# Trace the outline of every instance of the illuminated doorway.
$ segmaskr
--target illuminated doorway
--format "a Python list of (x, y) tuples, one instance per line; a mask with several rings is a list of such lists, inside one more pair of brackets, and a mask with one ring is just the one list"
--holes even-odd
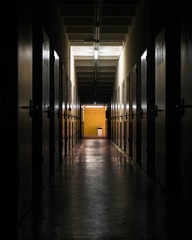
[(105, 138), (106, 136), (106, 107), (104, 106), (100, 106), (96, 105), (91, 106), (87, 105), (89, 106), (84, 106), (84, 138)]

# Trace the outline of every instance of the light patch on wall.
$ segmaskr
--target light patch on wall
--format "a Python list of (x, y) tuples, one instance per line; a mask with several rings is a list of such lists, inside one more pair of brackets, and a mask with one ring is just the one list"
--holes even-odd
[(122, 115), (124, 111), (124, 106), (122, 106), (123, 102), (122, 101), (122, 96), (123, 92), (122, 85), (123, 80), (126, 79), (125, 73), (126, 74), (125, 57), (125, 51), (122, 51), (119, 58), (117, 70), (116, 75), (116, 87), (117, 89), (119, 85), (119, 94), (117, 102), (118, 107), (118, 111), (119, 115)]

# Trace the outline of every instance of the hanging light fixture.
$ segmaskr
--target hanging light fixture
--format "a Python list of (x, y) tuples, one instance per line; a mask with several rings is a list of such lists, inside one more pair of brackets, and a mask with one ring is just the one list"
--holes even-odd
[(98, 47), (99, 49), (100, 33), (100, 28), (101, 16), (102, 4), (102, 0), (97, 0), (96, 3), (96, 16), (95, 21), (96, 19), (95, 26), (95, 35), (94, 50), (94, 59), (97, 60), (99, 55), (99, 51)]

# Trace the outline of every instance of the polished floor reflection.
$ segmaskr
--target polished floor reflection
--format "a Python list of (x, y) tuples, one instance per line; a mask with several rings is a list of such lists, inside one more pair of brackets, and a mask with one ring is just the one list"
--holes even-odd
[(192, 236), (190, 227), (192, 227), (189, 216), (176, 201), (168, 197), (166, 193), (162, 191), (159, 185), (142, 171), (109, 141), (106, 139), (87, 139), (80, 142), (75, 146), (72, 153), (67, 157), (66, 161), (60, 168), (34, 205), (32, 209), (25, 217), (20, 227), (20, 239), (25, 240), (53, 240), (76, 239), (127, 239), (131, 240), (148, 239), (153, 240), (176, 239), (188, 239)]

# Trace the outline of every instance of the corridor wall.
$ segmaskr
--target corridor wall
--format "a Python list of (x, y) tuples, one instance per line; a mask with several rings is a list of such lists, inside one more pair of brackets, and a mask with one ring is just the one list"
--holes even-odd
[(72, 71), (73, 67), (72, 63), (73, 59), (71, 56), (70, 47), (65, 30), (63, 27), (63, 20), (60, 14), (60, 10), (56, 0), (52, 0), (45, 4), (40, 3), (37, 11), (34, 5), (33, 20), (33, 41), (34, 45), (33, 52), (33, 75), (33, 97), (35, 106), (33, 120), (34, 124), (33, 125), (33, 150), (34, 154), (33, 163), (33, 193), (34, 199), (44, 187), (48, 184), (49, 180), (59, 167), (69, 153), (80, 137), (80, 103), (78, 95), (78, 90), (76, 79)]
[[(4, 141), (2, 156), (8, 155), (9, 161), (8, 166), (3, 169), (11, 168), (10, 184), (7, 183), (6, 187), (12, 194), (12, 202), (9, 206), (13, 205), (14, 209), (12, 213), (13, 224), (17, 225), (31, 207), (33, 202), (37, 197), (44, 187), (48, 184), (51, 177), (56, 172), (68, 153), (80, 137), (80, 106), (77, 83), (70, 76), (69, 68), (70, 64), (69, 60), (70, 50), (59, 8), (55, 0), (46, 2), (42, 1), (38, 3), (38, 9), (35, 2), (28, 0), (26, 1), (20, 1), (17, 8), (10, 19), (13, 25), (6, 31), (9, 38), (5, 43), (7, 47), (7, 51), (5, 63), (5, 69), (8, 74), (5, 81), (1, 81), (1, 90), (0, 94), (1, 106), (1, 126), (5, 129), (11, 129), (5, 132), (1, 131), (1, 137)], [(11, 227), (11, 221), (9, 221), (9, 227)], [(12, 143), (13, 147), (9, 144)]]
[[(141, 169), (149, 174), (160, 184), (161, 188), (181, 201), (190, 212), (192, 208), (192, 201), (185, 198), (191, 199), (191, 193), (187, 192), (192, 188), (192, 182), (190, 176), (186, 181), (186, 169), (191, 169), (191, 162), (187, 161), (191, 157), (190, 146), (186, 145), (185, 154), (184, 158), (183, 145), (186, 140), (191, 141), (191, 136), (186, 136), (181, 138), (181, 125), (186, 132), (190, 132), (190, 126), (184, 123), (180, 109), (184, 106), (181, 100), (182, 86), (186, 86), (190, 83), (187, 76), (191, 76), (190, 70), (187, 67), (190, 61), (190, 39), (187, 37), (187, 41), (181, 41), (181, 36), (188, 36), (191, 28), (184, 29), (184, 25), (189, 24), (191, 16), (186, 10), (185, 3), (182, 4), (182, 8), (177, 8), (173, 10), (171, 5), (165, 1), (161, 1), (161, 3), (144, 0), (141, 3), (133, 20), (132, 26), (129, 31), (128, 38), (118, 62), (114, 89), (111, 101), (111, 123), (112, 141), (129, 155), (130, 159), (136, 163)], [(187, 47), (189, 51), (189, 56), (184, 54)], [(187, 71), (182, 73), (181, 69), (184, 69), (184, 63)], [(191, 105), (189, 104), (185, 112), (189, 111)], [(192, 119), (186, 113), (185, 118)]]

